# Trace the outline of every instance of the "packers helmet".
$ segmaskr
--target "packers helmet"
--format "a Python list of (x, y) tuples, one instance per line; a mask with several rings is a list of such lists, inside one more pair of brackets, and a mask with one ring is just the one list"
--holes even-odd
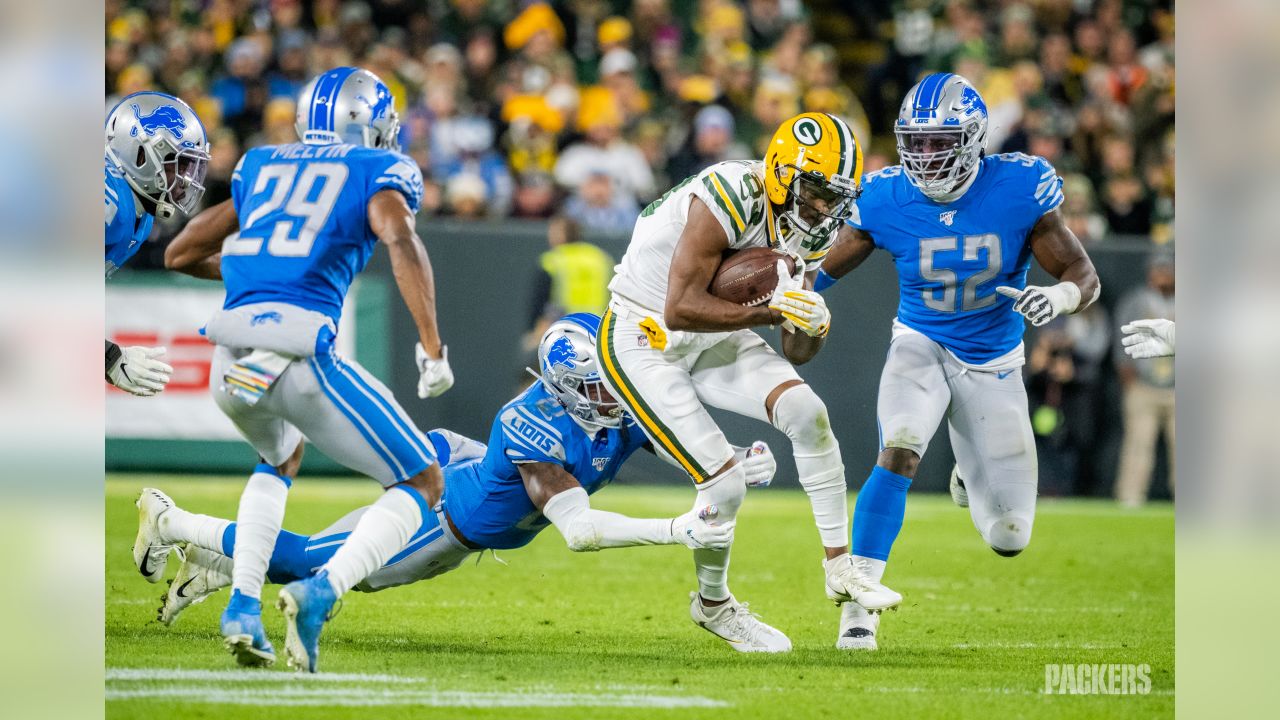
[(801, 114), (783, 122), (773, 137), (765, 156), (765, 189), (770, 202), (781, 210), (778, 216), (779, 232), (784, 235), (793, 230), (815, 237), (825, 237), (838, 228), (840, 222), (847, 218), (854, 202), (860, 193), (863, 162), (862, 150), (848, 125), (832, 114), (814, 112)]

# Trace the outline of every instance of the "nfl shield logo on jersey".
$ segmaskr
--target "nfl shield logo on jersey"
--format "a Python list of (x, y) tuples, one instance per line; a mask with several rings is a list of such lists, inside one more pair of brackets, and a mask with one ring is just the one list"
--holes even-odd
[(602, 457), (593, 457), (592, 461), (592, 465), (597, 472), (603, 471), (604, 468), (608, 461), (607, 455)]
[(940, 213), (939, 218), (940, 221), (947, 226), (953, 225), (954, 219), (956, 214), (956, 210), (951, 210)]

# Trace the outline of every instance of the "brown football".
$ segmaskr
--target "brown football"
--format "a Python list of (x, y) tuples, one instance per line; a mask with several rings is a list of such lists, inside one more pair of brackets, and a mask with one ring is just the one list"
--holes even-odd
[(789, 273), (794, 272), (795, 262), (791, 257), (768, 248), (756, 247), (736, 251), (730, 250), (726, 251), (708, 289), (711, 294), (722, 299), (745, 306), (755, 306), (767, 301), (775, 289), (778, 280), (776, 266), (777, 260), (784, 260)]

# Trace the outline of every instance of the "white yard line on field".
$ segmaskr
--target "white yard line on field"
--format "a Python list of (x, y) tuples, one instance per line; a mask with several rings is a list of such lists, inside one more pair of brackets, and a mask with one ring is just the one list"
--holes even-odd
[(394, 675), (321, 673), (314, 675), (264, 671), (109, 668), (107, 672), (106, 700), (155, 699), (178, 699), (187, 703), (290, 706), (331, 706), (364, 707), (410, 705), (442, 707), (566, 707), (709, 708), (729, 707), (729, 703), (705, 697), (650, 693), (646, 688), (619, 687), (617, 692), (558, 692), (544, 687), (497, 691), (438, 690), (422, 679)]

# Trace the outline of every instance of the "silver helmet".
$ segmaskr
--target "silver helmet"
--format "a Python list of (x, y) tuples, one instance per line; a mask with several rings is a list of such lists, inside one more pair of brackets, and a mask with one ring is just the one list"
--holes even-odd
[(105, 127), (106, 156), (120, 171), (136, 195), (155, 204), (155, 216), (165, 219), (172, 217), (176, 209), (188, 215), (198, 206), (205, 189), (203, 184), (209, 160), (209, 145), (205, 129), (193, 110), (179, 98), (161, 92), (143, 91), (126, 96), (108, 114)]
[(538, 350), (540, 372), (535, 374), (546, 388), (558, 399), (572, 418), (590, 432), (604, 427), (613, 428), (621, 426), (624, 415), (623, 409), (607, 390), (600, 376), (596, 341), (601, 317), (590, 313), (574, 313), (553, 322), (542, 337)]
[(964, 183), (976, 169), (985, 149), (988, 124), (988, 112), (985, 103), (975, 88), (963, 77), (950, 73), (935, 73), (926, 77), (910, 90), (903, 102), (895, 128), (898, 150), (903, 168), (910, 182), (927, 196), (935, 200), (946, 196)]
[(388, 87), (374, 74), (366, 70), (353, 67), (338, 67), (321, 73), (306, 85), (299, 96), (295, 127), (301, 142), (309, 144), (327, 144), (344, 143), (376, 148), (399, 150), (399, 118), (394, 106), (394, 98)]

